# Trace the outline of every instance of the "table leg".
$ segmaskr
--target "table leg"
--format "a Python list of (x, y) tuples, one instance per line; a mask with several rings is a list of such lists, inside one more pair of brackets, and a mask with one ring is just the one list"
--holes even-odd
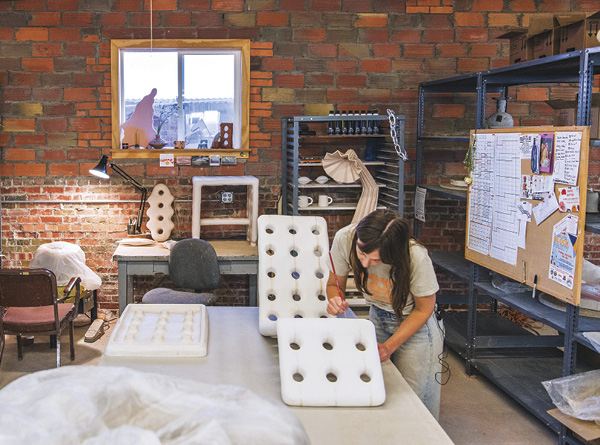
[(255, 274), (250, 274), (248, 275), (249, 279), (249, 305), (252, 306), (257, 306), (257, 275)]
[[(130, 287), (130, 279), (127, 275), (127, 262), (119, 261), (118, 264), (118, 287), (119, 309), (119, 315), (121, 314), (127, 305), (128, 301), (128, 294)], [(133, 287), (133, 282), (131, 276), (131, 290)]]

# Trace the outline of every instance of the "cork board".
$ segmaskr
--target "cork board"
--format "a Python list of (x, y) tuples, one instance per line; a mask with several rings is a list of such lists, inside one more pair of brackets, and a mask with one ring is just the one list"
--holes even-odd
[[(589, 144), (589, 127), (547, 127), (518, 127), (503, 129), (471, 131), (471, 143), (476, 135), (478, 148), (475, 153), (475, 169), (472, 176), (474, 181), (469, 188), (467, 210), (467, 227), (465, 257), (469, 260), (532, 287), (537, 275), (537, 289), (573, 305), (579, 305), (580, 298), (586, 204)], [(519, 182), (518, 198), (515, 198), (514, 176), (530, 175), (537, 180), (544, 176), (557, 176), (559, 165), (574, 161), (572, 151), (558, 150), (560, 161), (553, 158), (557, 147), (553, 147), (551, 166), (546, 161), (543, 168), (539, 158), (544, 141), (551, 137), (561, 148), (566, 135), (574, 135), (575, 145), (570, 141), (570, 147), (579, 145), (579, 156), (578, 171), (571, 170), (571, 185), (563, 182), (551, 183), (548, 189), (553, 189), (556, 196), (567, 186), (579, 187), (579, 209), (572, 208), (570, 212), (548, 211), (549, 215), (538, 224), (535, 209), (531, 213), (531, 221), (526, 224), (525, 248), (514, 247), (514, 236), (510, 234), (511, 228), (519, 224), (513, 211), (510, 216), (505, 216), (499, 203), (506, 195), (506, 203), (523, 202), (531, 203), (533, 209), (543, 201), (523, 198), (521, 189), (524, 181)], [(555, 226), (564, 219), (567, 215), (575, 216), (577, 223), (570, 226), (573, 237), (566, 236), (571, 240), (575, 254), (571, 288), (553, 274), (554, 279), (550, 278), (550, 264), (553, 247), (559, 247), (554, 231)], [(535, 137), (538, 142), (537, 148), (538, 160), (532, 163), (531, 156), (514, 158), (515, 144), (522, 145), (520, 141), (533, 140)], [(486, 253), (486, 219), (490, 224), (490, 250)], [(503, 238), (502, 228), (498, 229), (498, 220), (505, 224), (507, 237)], [(513, 159), (502, 163), (505, 153), (513, 153)], [(510, 247), (505, 254), (502, 248), (505, 238)], [(490, 199), (484, 200), (487, 189), (491, 190)], [(532, 167), (543, 171), (533, 172)], [(507, 174), (504, 169), (511, 170)]]

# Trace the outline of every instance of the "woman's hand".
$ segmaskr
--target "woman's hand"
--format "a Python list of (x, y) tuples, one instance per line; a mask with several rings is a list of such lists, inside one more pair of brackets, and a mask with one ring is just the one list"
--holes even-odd
[(328, 300), (328, 304), (326, 309), (329, 314), (334, 315), (343, 314), (349, 307), (349, 303), (343, 300), (338, 296), (334, 296)]
[(390, 350), (385, 344), (379, 343), (378, 344), (378, 349), (380, 361), (383, 362), (387, 361), (391, 356), (392, 352)]

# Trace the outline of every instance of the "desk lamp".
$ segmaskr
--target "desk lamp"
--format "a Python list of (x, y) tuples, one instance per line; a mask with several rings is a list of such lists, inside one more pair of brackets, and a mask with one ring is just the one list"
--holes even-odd
[(147, 189), (144, 187), (113, 162), (108, 160), (108, 155), (103, 155), (99, 163), (93, 168), (88, 171), (93, 175), (103, 179), (109, 179), (109, 175), (107, 172), (107, 165), (110, 165), (111, 168), (133, 186), (142, 193), (137, 220), (135, 226), (135, 233), (140, 235), (141, 231), (142, 220), (147, 198)]

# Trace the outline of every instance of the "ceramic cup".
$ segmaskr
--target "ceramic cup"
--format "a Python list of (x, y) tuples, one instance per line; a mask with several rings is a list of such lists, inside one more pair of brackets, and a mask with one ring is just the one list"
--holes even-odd
[(327, 207), (333, 202), (333, 198), (329, 196), (325, 195), (319, 195), (318, 200), (318, 206), (321, 207)]
[(302, 208), (310, 206), (313, 202), (313, 200), (311, 197), (304, 195), (302, 195), (298, 197), (298, 206)]
[(185, 148), (186, 142), (184, 141), (174, 141), (174, 148), (177, 149), (181, 149)]

